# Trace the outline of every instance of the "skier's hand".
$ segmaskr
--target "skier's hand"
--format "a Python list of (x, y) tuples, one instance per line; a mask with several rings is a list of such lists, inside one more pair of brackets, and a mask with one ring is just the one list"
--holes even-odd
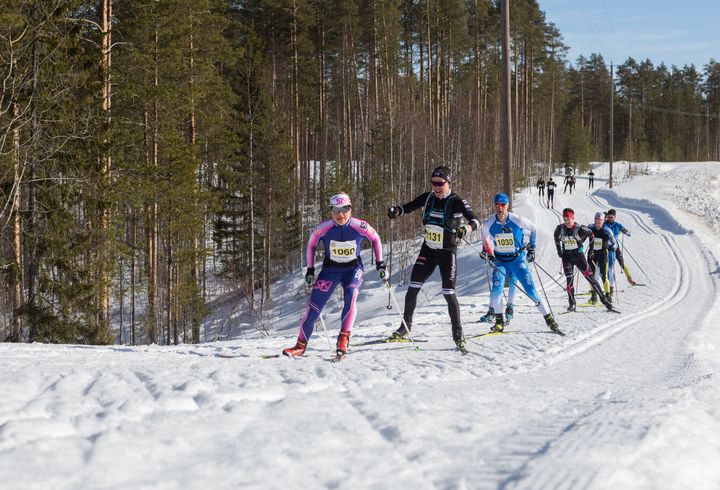
[(626, 232), (625, 235), (629, 237), (632, 235), (628, 232)]
[(305, 279), (305, 288), (308, 293), (312, 290), (314, 282), (314, 267), (308, 267), (306, 272)]
[(385, 261), (380, 261), (376, 263), (376, 268), (378, 272), (378, 274), (381, 280), (386, 281), (390, 280), (389, 279), (389, 273), (387, 272), (387, 268), (384, 262)]
[(468, 228), (470, 227), (467, 225), (463, 225), (456, 230), (455, 234), (457, 238), (461, 240), (469, 231)]
[(387, 212), (388, 218), (393, 219), (400, 215), (400, 208), (397, 206), (392, 206), (388, 208)]
[(526, 261), (529, 263), (534, 261), (535, 259), (535, 247), (529, 247), (527, 248)]
[(480, 252), (480, 256), (486, 260), (491, 261), (495, 258), (494, 257), (493, 254), (490, 253), (485, 250), (483, 250)]

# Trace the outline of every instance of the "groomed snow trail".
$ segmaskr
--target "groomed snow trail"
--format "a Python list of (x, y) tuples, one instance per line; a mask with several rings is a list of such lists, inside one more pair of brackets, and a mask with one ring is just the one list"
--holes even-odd
[[(467, 344), (472, 354), (460, 357), (452, 343), (447, 312), (436, 272), (419, 297), (414, 331), (420, 351), (408, 344), (356, 345), (387, 336), (398, 325), (398, 311), (386, 309), (387, 293), (368, 269), (349, 359), (335, 365), (325, 360), (331, 351), (320, 327), (316, 331), (305, 359), (265, 358), (294, 343), (301, 304), (276, 323), (293, 325), (268, 339), (252, 336), (211, 344), (171, 347), (103, 347), (0, 344), (2, 375), (0, 390), (0, 479), (15, 488), (438, 488), (567, 489), (586, 488), (719, 488), (720, 428), (717, 346), (719, 255), (711, 227), (672, 203), (664, 173), (640, 177), (611, 189), (602, 186), (607, 167), (599, 165), (593, 192), (581, 178), (573, 195), (557, 192), (555, 210), (544, 208), (535, 194), (518, 194), (514, 209), (539, 225), (538, 262), (564, 285), (551, 235), (564, 206), (574, 207), (579, 222), (589, 224), (595, 211), (613, 208), (633, 236), (625, 239), (627, 263), (636, 281), (648, 284), (630, 288), (623, 274), (617, 273), (620, 316), (591, 306), (557, 317), (567, 337), (551, 334), (532, 304), (521, 297), (507, 335), (475, 338)], [(487, 308), (486, 272), (474, 251), (464, 246), (459, 255), (458, 292), (467, 337), (485, 332), (490, 325), (474, 322)], [(565, 291), (542, 273), (541, 277), (556, 315), (568, 305)], [(337, 332), (339, 305), (331, 303), (324, 315), (333, 340)], [(680, 166), (661, 170), (684, 175)], [(401, 305), (405, 287), (395, 291)], [(579, 292), (589, 290), (581, 278)], [(715, 165), (708, 179), (720, 173)]]

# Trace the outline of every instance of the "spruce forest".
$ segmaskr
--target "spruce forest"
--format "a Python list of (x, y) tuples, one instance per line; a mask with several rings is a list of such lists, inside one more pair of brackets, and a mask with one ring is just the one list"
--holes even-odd
[[(428, 189), (429, 172), (438, 164), (453, 170), (453, 185), (484, 217), (502, 184), (500, 4), (490, 0), (95, 0), (3, 0), (0, 10), (0, 272), (4, 286), (0, 295), (0, 341), (108, 344), (203, 342), (200, 326), (219, 296), (243, 298), (247, 310), (258, 317), (271, 299), (271, 284), (283, 275), (304, 266), (304, 249), (310, 230), (327, 215), (327, 199), (333, 192), (346, 191), (353, 199), (353, 214), (375, 225), (385, 242), (391, 234), (385, 210), (389, 205), (406, 202)], [(513, 170), (516, 189), (567, 166), (586, 173), (590, 161), (625, 160), (633, 162), (720, 160), (720, 65), (712, 59), (703, 67), (655, 65), (652, 60), (617, 60), (612, 80), (611, 61), (595, 53), (568, 61), (562, 33), (548, 21), (536, 0), (517, 0), (510, 3)], [(413, 238), (418, 232), (418, 219), (396, 222), (394, 239)]]

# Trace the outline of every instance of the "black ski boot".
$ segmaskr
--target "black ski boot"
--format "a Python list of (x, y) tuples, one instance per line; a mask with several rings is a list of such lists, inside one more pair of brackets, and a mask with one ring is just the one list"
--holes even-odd
[(457, 328), (453, 327), (452, 333), (454, 341), (458, 350), (463, 354), (467, 354), (468, 352), (466, 348), (466, 341), (464, 337), (463, 331), (461, 326), (457, 327)]
[(502, 314), (496, 314), (495, 317), (495, 324), (491, 327), (490, 331), (493, 333), (502, 333), (504, 330), (505, 323)]
[(593, 289), (591, 292), (591, 296), (589, 302), (594, 305), (598, 302), (598, 298), (597, 294)]
[(546, 325), (554, 332), (558, 332), (559, 330), (559, 326), (555, 320), (552, 314), (553, 313), (548, 313), (548, 314), (544, 316), (545, 322), (546, 320)]
[[(403, 322), (398, 329), (394, 332), (392, 334), (389, 338), (389, 340), (403, 340), (407, 339), (408, 329), (411, 329), (412, 327), (411, 323)], [(408, 328), (406, 328), (406, 323), (407, 325)]]

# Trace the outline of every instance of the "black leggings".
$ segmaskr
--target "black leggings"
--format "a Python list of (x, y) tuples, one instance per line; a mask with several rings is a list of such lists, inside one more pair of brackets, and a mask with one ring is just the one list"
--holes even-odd
[(575, 305), (575, 294), (573, 282), (574, 271), (574, 267), (577, 267), (598, 295), (602, 303), (608, 307), (607, 301), (600, 285), (593, 276), (585, 256), (581, 253), (566, 254), (562, 256), (563, 271), (565, 275), (567, 283), (567, 292), (570, 305)]
[(601, 284), (603, 287), (608, 279), (608, 255), (607, 250), (599, 250), (593, 252), (593, 256), (592, 260), (588, 259), (589, 266), (591, 271), (594, 277), (597, 268), (599, 268), (600, 272), (601, 281), (603, 282)]
[(410, 285), (405, 298), (404, 318), (406, 323), (411, 326), (418, 295), (422, 286), (435, 270), (436, 266), (439, 267), (442, 281), (443, 294), (448, 304), (448, 312), (450, 317), (454, 337), (462, 332), (459, 303), (455, 294), (455, 287), (457, 271), (455, 250), (434, 250), (423, 244), (411, 273)]

